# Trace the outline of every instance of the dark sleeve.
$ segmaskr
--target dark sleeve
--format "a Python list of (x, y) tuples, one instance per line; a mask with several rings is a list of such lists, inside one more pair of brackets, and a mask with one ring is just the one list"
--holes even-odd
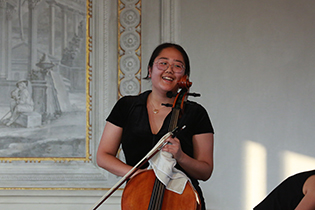
[(111, 112), (107, 118), (106, 121), (110, 122), (115, 125), (119, 127), (124, 127), (125, 124), (127, 120), (126, 120), (128, 117), (128, 111), (130, 106), (129, 101), (131, 100), (127, 99), (130, 97), (123, 97), (117, 101)]
[(202, 106), (198, 104), (196, 104), (196, 110), (194, 115), (195, 120), (194, 127), (194, 135), (198, 134), (207, 133), (214, 133), (214, 130), (209, 116), (205, 108)]

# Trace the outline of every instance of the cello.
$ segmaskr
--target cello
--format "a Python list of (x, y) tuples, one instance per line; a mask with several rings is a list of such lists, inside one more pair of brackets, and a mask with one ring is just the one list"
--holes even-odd
[[(152, 169), (143, 171), (134, 176), (132, 175), (146, 163), (168, 143), (167, 140), (170, 136), (174, 137), (178, 131), (177, 124), (178, 120), (184, 112), (184, 103), (187, 99), (188, 95), (197, 96), (201, 95), (193, 93), (191, 95), (188, 91), (192, 84), (185, 74), (178, 83), (180, 90), (176, 95), (173, 105), (162, 104), (168, 106), (172, 106), (172, 113), (169, 128), (169, 132), (163, 136), (147, 155), (124, 176), (116, 185), (111, 188), (91, 210), (95, 210), (115, 191), (126, 181), (129, 180), (124, 189), (121, 201), (121, 210), (132, 210), (134, 209), (139, 210), (143, 209), (150, 210), (164, 210), (168, 209), (195, 210), (200, 210), (201, 208), (200, 199), (198, 194), (190, 182), (187, 182), (182, 195), (166, 189), (165, 185), (158, 179)], [(171, 93), (169, 97), (174, 97)]]

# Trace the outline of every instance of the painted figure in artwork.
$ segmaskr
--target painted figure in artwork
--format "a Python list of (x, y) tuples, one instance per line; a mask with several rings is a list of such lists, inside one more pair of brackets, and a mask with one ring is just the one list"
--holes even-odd
[(17, 88), (11, 92), (11, 98), (10, 109), (11, 115), (9, 118), (4, 120), (4, 123), (8, 126), (15, 122), (22, 112), (23, 113), (28, 112), (32, 112), (34, 109), (34, 103), (30, 94), (27, 87), (28, 83), (29, 82), (25, 80), (21, 80), (16, 83)]

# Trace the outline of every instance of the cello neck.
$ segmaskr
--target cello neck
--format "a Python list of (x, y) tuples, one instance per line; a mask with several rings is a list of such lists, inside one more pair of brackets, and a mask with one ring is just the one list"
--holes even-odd
[(170, 131), (174, 130), (177, 126), (178, 119), (180, 114), (180, 109), (173, 109), (172, 111), (171, 120), (169, 126), (169, 131)]
[[(188, 91), (187, 84), (191, 85), (188, 80), (186, 76), (180, 83), (179, 86), (186, 86), (181, 88), (183, 89), (176, 95), (172, 108), (172, 113), (170, 122), (169, 127), (169, 131), (170, 131), (174, 130), (177, 126), (178, 120), (180, 117), (181, 111), (183, 111), (183, 107), (185, 99), (186, 99), (187, 91)], [(162, 207), (163, 200), (164, 194), (166, 187), (158, 178), (155, 178), (154, 186), (153, 189), (149, 205), (148, 210), (160, 210)]]

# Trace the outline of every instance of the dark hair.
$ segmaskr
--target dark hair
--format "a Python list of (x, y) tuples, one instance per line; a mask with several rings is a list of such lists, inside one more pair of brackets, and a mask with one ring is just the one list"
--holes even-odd
[(160, 54), (163, 49), (170, 48), (174, 48), (178, 50), (182, 55), (184, 60), (185, 68), (185, 75), (190, 75), (190, 65), (189, 58), (185, 50), (179, 45), (172, 43), (163, 43), (156, 47), (152, 54), (148, 64), (147, 70), (148, 68), (147, 76), (143, 79), (148, 79), (149, 77), (149, 68), (152, 68), (153, 64), (154, 61), (156, 57)]

